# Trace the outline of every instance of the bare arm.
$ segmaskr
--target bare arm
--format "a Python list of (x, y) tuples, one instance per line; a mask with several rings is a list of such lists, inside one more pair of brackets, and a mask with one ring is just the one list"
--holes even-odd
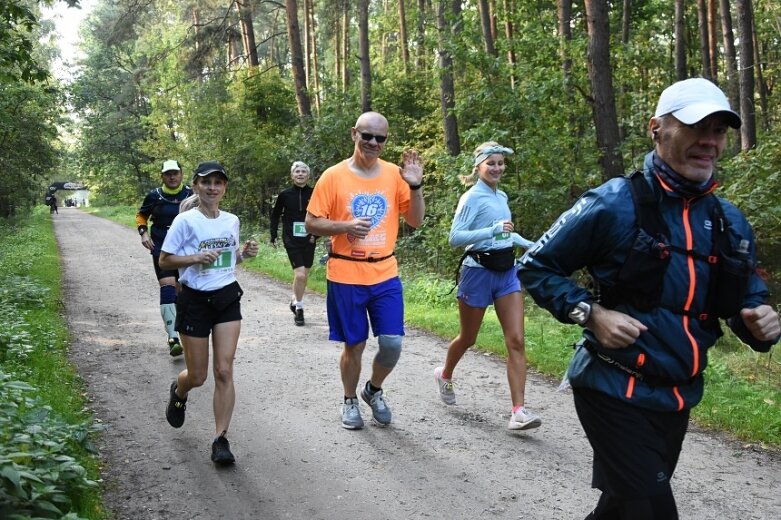
[(411, 186), (422, 186), (417, 189), (411, 191), (410, 205), (407, 212), (404, 215), (405, 220), (411, 227), (416, 228), (423, 224), (425, 213), (425, 204), (422, 185), (423, 181), (423, 160), (415, 150), (407, 150), (403, 152), (401, 174), (403, 179)]
[(371, 223), (371, 218), (357, 218), (347, 221), (337, 221), (322, 217), (315, 216), (308, 212), (304, 223), (309, 233), (319, 236), (330, 236), (342, 234), (349, 234), (361, 239), (366, 237), (370, 229)]
[(181, 267), (186, 267), (197, 264), (206, 265), (214, 263), (218, 258), (220, 250), (205, 250), (194, 254), (181, 256), (170, 254), (162, 250), (159, 259), (159, 264), (162, 269), (177, 269)]

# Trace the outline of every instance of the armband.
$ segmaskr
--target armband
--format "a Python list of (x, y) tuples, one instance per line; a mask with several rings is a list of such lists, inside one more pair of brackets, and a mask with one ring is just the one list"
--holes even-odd
[(147, 226), (143, 225), (139, 226), (138, 227), (138, 231), (139, 235), (143, 236), (147, 231)]

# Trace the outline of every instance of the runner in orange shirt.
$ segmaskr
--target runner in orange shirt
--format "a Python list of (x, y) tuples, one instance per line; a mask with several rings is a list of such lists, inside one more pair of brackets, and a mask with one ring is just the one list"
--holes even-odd
[(316, 184), (308, 207), (305, 223), (307, 230), (314, 235), (331, 237), (331, 250), (327, 267), (327, 308), (330, 332), (329, 339), (345, 343), (339, 364), (345, 394), (342, 409), (342, 427), (349, 429), (361, 429), (363, 425), (357, 395), (362, 356), (368, 337), (370, 323), (373, 334), (378, 337), (378, 352), (373, 361), (371, 376), (361, 391), (361, 398), (371, 406), (374, 419), (381, 425), (391, 423), (391, 414), (381, 386), (399, 360), (404, 332), (403, 288), (398, 273), (394, 250), (398, 233), (400, 215), (413, 228), (423, 223), (425, 206), (422, 190), (423, 167), (421, 158), (415, 150), (404, 151), (402, 168), (379, 159), (388, 137), (388, 120), (377, 112), (366, 112), (359, 117), (351, 131), (354, 148), (353, 156), (325, 171)]

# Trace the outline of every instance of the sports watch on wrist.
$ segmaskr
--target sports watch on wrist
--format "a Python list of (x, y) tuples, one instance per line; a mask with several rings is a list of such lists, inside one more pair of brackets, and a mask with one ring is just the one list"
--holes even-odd
[(138, 226), (138, 232), (140, 236), (143, 236), (147, 231), (147, 227), (145, 226)]
[(572, 309), (568, 314), (569, 318), (580, 326), (584, 326), (589, 319), (591, 314), (592, 308), (591, 304), (583, 301), (575, 305)]

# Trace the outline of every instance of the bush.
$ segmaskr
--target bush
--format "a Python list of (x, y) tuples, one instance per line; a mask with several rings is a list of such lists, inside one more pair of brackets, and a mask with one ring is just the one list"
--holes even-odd
[(76, 448), (94, 451), (87, 434), (95, 427), (68, 424), (52, 416), (50, 407), (43, 405), (35, 395), (35, 388), (26, 383), (15, 380), (0, 369), (0, 518), (19, 519), (30, 517), (79, 519), (75, 514), (66, 514), (71, 508), (74, 499), (84, 490), (97, 486), (96, 482), (88, 479), (86, 470), (71, 455)]

